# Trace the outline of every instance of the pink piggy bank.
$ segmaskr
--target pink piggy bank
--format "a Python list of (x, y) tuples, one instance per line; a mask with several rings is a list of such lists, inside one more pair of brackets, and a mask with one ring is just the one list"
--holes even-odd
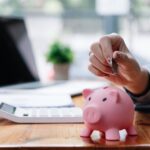
[(106, 140), (120, 140), (119, 130), (126, 129), (128, 135), (137, 135), (135, 128), (133, 127), (134, 109), (134, 105), (131, 99), (127, 93), (122, 90), (118, 88), (111, 87), (107, 86), (109, 87), (105, 87), (94, 90), (86, 89), (83, 91), (83, 95), (85, 99), (85, 104), (83, 108), (83, 119), (86, 127), (83, 130), (80, 135), (82, 137), (88, 137), (92, 134), (93, 130), (98, 130), (106, 134), (105, 135)]

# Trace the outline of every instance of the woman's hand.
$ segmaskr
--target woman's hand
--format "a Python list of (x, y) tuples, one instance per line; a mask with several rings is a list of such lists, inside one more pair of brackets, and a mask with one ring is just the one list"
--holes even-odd
[[(98, 76), (103, 77), (108, 80), (115, 84), (122, 86), (126, 88), (131, 92), (135, 94), (139, 94), (143, 92), (145, 89), (148, 83), (148, 71), (141, 67), (129, 51), (122, 37), (116, 34), (111, 34), (102, 37), (99, 42), (93, 43), (91, 47), (90, 56), (89, 60), (90, 60), (89, 70), (93, 73)], [(117, 72), (118, 73), (114, 74), (110, 65), (110, 60), (113, 59), (117, 65)]]

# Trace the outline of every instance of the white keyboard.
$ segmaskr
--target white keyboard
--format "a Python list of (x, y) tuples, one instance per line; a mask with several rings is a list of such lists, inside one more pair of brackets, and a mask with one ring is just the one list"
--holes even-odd
[(82, 115), (82, 109), (78, 107), (70, 107), (52, 108), (26, 108), (14, 107), (14, 106), (3, 103), (0, 108), (0, 117), (1, 117), (5, 118), (14, 122), (21, 123), (78, 123), (83, 122)]

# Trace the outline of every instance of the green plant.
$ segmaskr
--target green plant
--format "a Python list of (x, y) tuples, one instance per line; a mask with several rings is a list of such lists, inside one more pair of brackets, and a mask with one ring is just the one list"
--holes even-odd
[(46, 55), (46, 58), (48, 62), (52, 62), (54, 64), (62, 64), (69, 63), (69, 64), (73, 62), (74, 56), (73, 52), (70, 47), (67, 46), (61, 43), (62, 42), (55, 41), (50, 47)]

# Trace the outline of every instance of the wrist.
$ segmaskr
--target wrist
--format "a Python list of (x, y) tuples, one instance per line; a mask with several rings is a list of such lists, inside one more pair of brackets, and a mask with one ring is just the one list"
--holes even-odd
[(128, 84), (128, 85), (125, 86), (126, 89), (135, 95), (139, 95), (144, 92), (147, 88), (149, 83), (149, 74), (147, 70), (143, 68), (142, 68), (140, 73), (139, 73), (137, 77), (135, 77), (133, 82)]

